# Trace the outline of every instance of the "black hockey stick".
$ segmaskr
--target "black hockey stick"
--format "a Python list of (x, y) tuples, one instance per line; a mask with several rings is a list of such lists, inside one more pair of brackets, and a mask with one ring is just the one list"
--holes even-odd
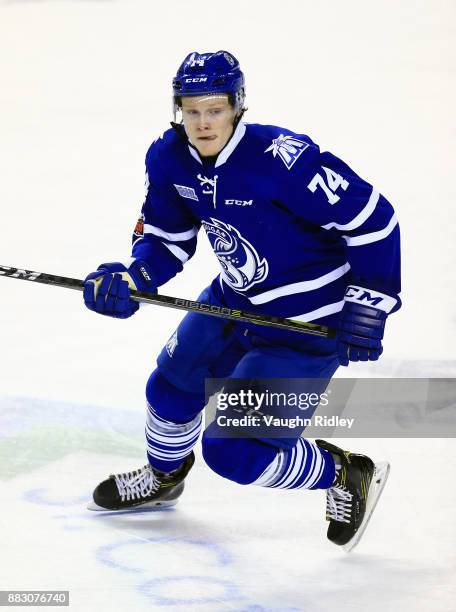
[[(334, 329), (311, 323), (298, 321), (271, 315), (253, 313), (227, 307), (179, 298), (131, 290), (131, 297), (138, 302), (163, 306), (239, 321), (292, 331), (330, 338), (334, 338), (336, 333)], [(31, 271), (0, 265), (0, 276), (57, 286), (82, 291), (83, 287), (83, 280), (54, 275), (41, 272)]]

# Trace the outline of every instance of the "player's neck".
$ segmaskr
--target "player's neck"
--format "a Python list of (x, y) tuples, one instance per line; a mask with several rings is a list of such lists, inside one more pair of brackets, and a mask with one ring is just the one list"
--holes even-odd
[(208, 156), (204, 156), (200, 154), (199, 153), (202, 162), (206, 165), (211, 165), (215, 164), (216, 161), (219, 154), (218, 152), (217, 154)]

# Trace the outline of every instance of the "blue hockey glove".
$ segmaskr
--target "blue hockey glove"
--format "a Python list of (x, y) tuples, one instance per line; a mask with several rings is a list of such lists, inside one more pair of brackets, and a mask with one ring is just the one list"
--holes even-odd
[(344, 305), (339, 323), (337, 338), (337, 348), (340, 364), (347, 367), (350, 361), (373, 361), (378, 360), (383, 351), (382, 341), (387, 313), (382, 310), (369, 306), (361, 305), (354, 302), (346, 301)]
[(87, 276), (84, 282), (84, 290), (83, 295), (85, 304), (89, 309), (101, 314), (117, 318), (127, 318), (133, 315), (139, 308), (139, 303), (130, 298), (130, 289), (154, 293), (157, 289), (150, 269), (145, 263), (139, 260), (135, 260), (128, 268), (123, 264), (118, 262), (101, 264), (97, 270)]

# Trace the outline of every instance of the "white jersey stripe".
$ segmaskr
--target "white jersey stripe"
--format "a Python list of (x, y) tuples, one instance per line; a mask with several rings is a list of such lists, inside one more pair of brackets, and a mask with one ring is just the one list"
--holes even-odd
[(248, 298), (250, 302), (256, 305), (266, 303), (278, 298), (299, 293), (311, 291), (322, 287), (338, 279), (347, 273), (350, 269), (350, 265), (348, 262), (343, 265), (329, 272), (322, 276), (315, 279), (293, 283), (264, 292), (253, 297)]
[(368, 219), (375, 209), (379, 199), (380, 195), (374, 188), (372, 191), (370, 197), (366, 205), (360, 213), (353, 219), (349, 223), (345, 224), (340, 224), (333, 222), (323, 226), (322, 227), (327, 230), (334, 228), (346, 231), (350, 231), (359, 227)]
[(226, 162), (228, 158), (237, 146), (244, 135), (246, 131), (246, 127), (243, 122), (239, 122), (231, 138), (227, 144), (218, 156), (215, 164), (215, 168), (217, 168)]
[[(192, 157), (202, 165), (203, 163), (198, 153), (194, 147), (189, 145), (188, 148), (190, 153)], [(191, 142), (190, 140), (189, 142)]]
[(374, 232), (367, 234), (361, 235), (356, 237), (342, 236), (347, 243), (348, 247), (359, 246), (369, 244), (374, 242), (379, 241), (387, 237), (394, 229), (398, 222), (395, 214), (394, 213), (388, 225), (384, 229)]
[(341, 299), (341, 301), (323, 306), (315, 310), (295, 316), (289, 318), (293, 320), (305, 322), (309, 322), (341, 311), (344, 305), (345, 301)]
[(152, 234), (156, 236), (160, 237), (172, 242), (185, 241), (190, 239), (197, 235), (198, 231), (196, 227), (184, 232), (174, 233), (170, 233), (163, 230), (155, 226), (148, 224), (144, 224), (144, 234)]
[(182, 249), (176, 245), (170, 244), (167, 243), (162, 241), (162, 244), (169, 249), (169, 251), (183, 263), (187, 262), (189, 258), (189, 255)]

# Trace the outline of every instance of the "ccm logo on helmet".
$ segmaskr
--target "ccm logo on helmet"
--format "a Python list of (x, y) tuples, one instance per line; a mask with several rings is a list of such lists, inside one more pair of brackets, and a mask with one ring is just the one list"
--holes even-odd
[(203, 82), (207, 81), (207, 77), (200, 77), (196, 78), (186, 78), (185, 81), (187, 83), (196, 83)]

